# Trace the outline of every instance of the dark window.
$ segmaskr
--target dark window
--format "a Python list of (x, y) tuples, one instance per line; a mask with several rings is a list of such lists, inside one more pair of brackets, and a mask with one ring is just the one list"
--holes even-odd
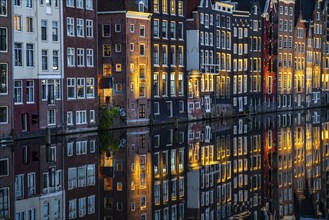
[(103, 36), (105, 37), (109, 37), (111, 33), (110, 26), (111, 25), (105, 24), (107, 25), (103, 25)]
[(0, 51), (6, 51), (7, 49), (7, 29), (5, 28), (0, 28)]
[(141, 134), (140, 136), (139, 134), (139, 147), (142, 148), (144, 147), (145, 143), (145, 134)]
[(4, 160), (0, 160), (0, 176), (7, 176), (9, 174), (8, 169), (9, 169), (8, 166), (8, 159), (2, 159)]
[(41, 22), (41, 40), (46, 41), (47, 39), (47, 21), (43, 20)]
[(145, 104), (140, 104), (139, 107), (139, 118), (145, 118)]

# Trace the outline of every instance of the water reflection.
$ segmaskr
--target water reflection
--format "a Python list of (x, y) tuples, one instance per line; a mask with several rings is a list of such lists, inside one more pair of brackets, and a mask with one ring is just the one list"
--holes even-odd
[(120, 130), (98, 134), (92, 133), (53, 138), (49, 144), (44, 139), (22, 141), (9, 145), (2, 145), (0, 151), (0, 218), (9, 219), (128, 219), (169, 219), (238, 219), (288, 219), (306, 217), (315, 217), (328, 219), (329, 197), (329, 111), (322, 109), (292, 113), (284, 113), (251, 117), (214, 122), (197, 122), (174, 127), (170, 125), (158, 127)]

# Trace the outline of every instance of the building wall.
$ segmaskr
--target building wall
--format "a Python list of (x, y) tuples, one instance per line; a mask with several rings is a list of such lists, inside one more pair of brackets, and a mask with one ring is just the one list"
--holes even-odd
[(250, 64), (248, 68), (250, 71), (250, 75), (248, 81), (248, 87), (249, 95), (248, 108), (249, 112), (260, 112), (262, 109), (262, 105), (263, 105), (261, 96), (263, 92), (263, 85), (265, 80), (262, 76), (263, 72), (262, 67), (263, 69), (262, 49), (263, 51), (263, 40), (262, 36), (263, 28), (263, 22), (261, 17), (263, 10), (260, 6), (260, 1), (256, 0), (251, 4), (251, 8), (249, 12), (249, 22), (252, 23), (252, 27), (249, 28), (249, 42), (253, 39), (253, 43), (250, 43), (249, 54), (248, 52), (249, 57), (249, 61), (253, 60), (253, 64)]
[[(126, 52), (129, 54), (126, 65), (130, 70), (130, 74), (127, 70), (126, 79), (128, 85), (127, 90), (127, 124), (136, 125), (148, 124), (151, 112), (150, 100), (152, 88), (151, 86), (151, 46), (152, 48), (151, 39), (151, 20), (148, 13), (144, 13), (128, 12), (127, 17), (127, 23), (130, 24), (126, 26), (126, 33), (130, 33), (129, 26), (134, 25), (136, 34), (127, 34), (126, 42), (135, 42), (134, 46), (135, 52), (131, 54), (131, 50), (127, 44)], [(143, 26), (145, 29), (145, 35), (138, 33)], [(144, 45), (145, 50), (143, 55), (140, 46)]]
[(263, 18), (263, 30), (270, 30), (268, 31), (263, 31), (262, 37), (263, 39), (263, 50), (262, 55), (264, 64), (262, 69), (264, 82), (263, 85), (263, 111), (272, 111), (276, 109), (276, 100), (277, 86), (276, 88), (277, 80), (276, 72), (277, 68), (277, 53), (276, 49), (277, 45), (277, 39), (272, 36), (277, 32), (275, 25), (274, 26), (273, 21), (275, 14), (275, 12), (273, 7), (267, 9), (265, 18)]
[(12, 69), (12, 19), (11, 9), (12, 5), (12, 1), (7, 0), (4, 7), (5, 11), (1, 11), (1, 23), (0, 27), (2, 32), (5, 31), (6, 35), (7, 35), (5, 44), (5, 48), (0, 49), (0, 66), (1, 70), (0, 75), (1, 79), (0, 80), (1, 85), (0, 90), (0, 139), (7, 137), (11, 134), (13, 124), (12, 122), (13, 118), (12, 111), (13, 113), (12, 102), (12, 80), (13, 76)]
[(1, 152), (0, 159), (1, 167), (6, 167), (0, 175), (0, 190), (1, 194), (0, 195), (1, 199), (4, 203), (8, 205), (9, 206), (2, 206), (7, 208), (1, 208), (1, 213), (0, 217), (3, 218), (8, 219), (13, 218), (14, 214), (14, 200), (11, 198), (14, 198), (15, 194), (14, 181), (14, 175), (13, 168), (14, 170), (13, 161), (13, 154), (12, 150), (13, 146), (9, 145), (6, 145), (1, 147)]
[[(152, 68), (151, 72), (153, 73), (151, 87), (155, 87), (156, 83), (160, 86), (158, 87), (159, 95), (154, 89), (151, 95), (152, 99), (152, 104), (151, 108), (152, 116), (152, 123), (158, 123), (162, 121), (172, 121), (176, 118), (183, 119), (187, 119), (186, 96), (187, 77), (186, 68), (186, 22), (185, 18), (186, 14), (186, 1), (175, 1), (175, 12), (171, 13), (170, 1), (166, 0), (161, 4), (154, 8), (153, 2), (149, 0), (149, 8), (152, 15), (152, 24), (155, 21), (159, 21), (158, 29), (159, 33), (158, 37), (152, 34), (151, 42), (153, 46), (150, 52), (153, 54), (157, 45), (159, 49), (159, 62), (157, 65), (153, 55), (151, 62)], [(174, 38), (170, 36), (170, 22), (175, 22), (176, 27), (175, 32), (175, 36)], [(162, 32), (162, 27), (163, 21), (167, 22), (167, 37)], [(183, 25), (181, 38), (179, 37), (178, 28), (179, 22)], [(179, 63), (180, 56), (178, 52), (180, 47), (183, 47), (182, 51), (181, 66)], [(163, 46), (168, 48), (165, 57), (162, 52), (162, 50)], [(179, 93), (179, 79), (180, 77), (183, 85)], [(176, 48), (173, 57), (170, 52), (172, 47)], [(152, 33), (154, 33), (154, 25), (151, 29)], [(171, 79), (175, 79), (173, 83), (170, 83)], [(156, 77), (159, 82), (154, 81)], [(173, 58), (175, 59), (175, 63), (172, 62)], [(175, 89), (175, 94), (171, 92)], [(182, 109), (178, 109), (180, 105)], [(183, 10), (178, 10), (180, 8)]]
[[(60, 3), (47, 5), (43, 3), (32, 1), (32, 5), (29, 5), (21, 0), (20, 5), (13, 5), (14, 15), (14, 28), (13, 32), (14, 36), (14, 46), (13, 51), (16, 51), (16, 45), (21, 47), (21, 54), (14, 52), (14, 78), (17, 89), (14, 89), (14, 106), (15, 132), (18, 134), (22, 132), (35, 131), (48, 127), (60, 127), (62, 119), (61, 110), (61, 74), (60, 61), (61, 57), (60, 50), (61, 46)], [(58, 56), (57, 64), (53, 61), (54, 53)], [(56, 36), (54, 36), (54, 21), (57, 25), (56, 32)], [(44, 83), (45, 89), (42, 89)], [(28, 23), (26, 19), (30, 19)]]
[(98, 211), (99, 209), (98, 205), (103, 203), (98, 202), (99, 198), (98, 189), (98, 152), (99, 140), (96, 134), (92, 133), (83, 135), (77, 136), (68, 136), (64, 138), (63, 171), (63, 181), (65, 184), (65, 199), (63, 207), (67, 207), (64, 214), (65, 219), (74, 218), (95, 219), (99, 215)]
[[(79, 131), (89, 129), (94, 129), (97, 127), (98, 117), (98, 111), (97, 80), (97, 66), (96, 61), (97, 55), (96, 10), (96, 1), (92, 1), (92, 5), (90, 9), (87, 9), (85, 4), (83, 8), (78, 8), (75, 4), (72, 6), (68, 6), (68, 1), (63, 1), (63, 14), (61, 18), (63, 23), (63, 51), (64, 82), (63, 96), (64, 104), (64, 113), (65, 129)], [(68, 94), (68, 79), (75, 81), (75, 94)], [(78, 36), (77, 25), (78, 19), (83, 19), (84, 26), (84, 32)], [(78, 49), (82, 49), (84, 52), (84, 63), (78, 63)], [(88, 64), (87, 54), (88, 49), (92, 50), (93, 55), (91, 59), (93, 61)], [(73, 34), (69, 33), (68, 22), (74, 22)], [(73, 52), (74, 61), (70, 64), (71, 56), (68, 56), (68, 52)], [(87, 20), (92, 23), (92, 26), (88, 32), (87, 28)], [(88, 82), (90, 86), (86, 86)], [(78, 87), (78, 80), (80, 85)]]
[[(233, 68), (232, 66), (233, 78), (232, 90), (233, 100), (233, 107), (235, 111), (241, 113), (246, 111), (248, 107), (250, 99), (247, 97), (250, 87), (248, 82), (250, 82), (249, 78), (252, 77), (250, 73), (252, 68), (250, 66), (254, 64), (254, 58), (252, 57), (249, 58), (248, 52), (253, 51), (253, 41), (250, 44), (249, 37), (253, 40), (253, 36), (251, 34), (247, 26), (250, 22), (248, 18), (248, 12), (242, 13), (237, 12), (233, 14), (233, 24), (232, 22), (233, 30), (233, 37), (232, 41), (233, 51), (232, 60)], [(255, 63), (257, 65), (256, 69), (258, 70), (258, 57)], [(258, 51), (257, 45), (255, 50)], [(256, 42), (258, 42), (258, 38), (256, 38)], [(258, 78), (255, 80), (258, 81)]]
[[(101, 59), (98, 61), (100, 86), (99, 91), (101, 105), (110, 109), (117, 107), (127, 115), (120, 115), (124, 120), (124, 124), (131, 125), (140, 125), (147, 124), (150, 116), (150, 102), (151, 90), (150, 83), (151, 77), (150, 68), (151, 64), (150, 51), (151, 46), (150, 35), (150, 14), (142, 12), (130, 11), (123, 13), (119, 11), (115, 13), (108, 13), (99, 11), (99, 45), (100, 49), (98, 54)], [(104, 51), (110, 48), (110, 54), (104, 54)], [(109, 27), (109, 34), (105, 33), (107, 29)], [(120, 31), (115, 28), (120, 25)], [(106, 71), (108, 66), (111, 71)]]
[[(301, 108), (305, 106), (306, 96), (305, 98), (305, 94), (306, 88), (305, 90), (306, 72), (306, 38), (305, 23), (301, 21), (302, 17), (300, 16), (295, 27), (294, 36), (294, 74), (293, 85), (294, 95), (293, 100), (294, 98), (294, 104), (295, 108)], [(302, 30), (302, 34), (300, 33)]]
[(53, 218), (63, 219), (63, 212), (62, 208), (63, 202), (63, 165), (63, 157), (62, 144), (55, 139), (53, 139), (51, 145), (47, 144), (43, 141), (24, 141), (15, 143), (14, 154), (15, 172), (14, 170), (15, 180), (15, 200), (15, 218), (18, 219), (22, 216), (26, 218), (30, 215), (37, 217), (42, 216)]
[[(292, 97), (291, 93), (293, 88), (293, 52), (293, 42), (294, 20), (295, 6), (293, 1), (279, 1), (277, 8), (277, 14), (278, 18), (277, 22), (278, 28), (277, 37), (275, 34), (273, 37), (278, 39), (278, 59), (277, 80), (277, 105), (278, 109), (288, 109), (292, 107)], [(280, 38), (282, 38), (282, 46), (280, 46)]]

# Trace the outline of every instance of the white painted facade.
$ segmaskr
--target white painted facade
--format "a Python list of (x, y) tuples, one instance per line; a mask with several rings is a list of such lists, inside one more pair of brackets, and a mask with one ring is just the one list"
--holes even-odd
[(187, 187), (187, 208), (192, 209), (199, 209), (200, 207), (200, 171), (198, 170), (192, 170), (194, 171), (189, 171), (187, 174), (187, 182), (189, 183)]
[[(14, 79), (61, 79), (61, 64), (60, 66), (61, 56), (60, 52), (61, 46), (60, 42), (61, 40), (61, 33), (60, 10), (60, 4), (63, 2), (59, 0), (56, 8), (55, 1), (51, 1), (51, 5), (47, 6), (45, 0), (43, 5), (40, 5), (40, 1), (21, 0), (20, 6), (14, 5), (13, 10), (14, 24), (16, 27), (15, 16), (20, 16), (20, 31), (14, 29), (13, 32), (14, 39), (13, 40), (14, 48), (13, 52), (14, 70)], [(15, 65), (15, 43), (22, 43), (22, 65), (20, 66)], [(27, 66), (27, 44), (33, 44), (33, 66)], [(48, 64), (48, 70), (42, 70), (42, 50), (47, 50)], [(41, 29), (42, 21), (47, 21), (47, 40), (42, 40), (41, 37), (42, 33)], [(53, 70), (53, 51), (58, 51), (58, 70)], [(57, 22), (57, 41), (53, 41), (53, 28), (52, 30), (53, 22)], [(32, 18), (32, 32), (27, 32), (28, 24), (27, 18)], [(28, 2), (32, 2), (32, 7), (27, 7)]]
[(199, 58), (200, 49), (199, 46), (199, 30), (187, 30), (186, 40), (187, 54), (187, 68), (186, 68), (188, 72), (192, 70), (199, 70), (200, 61)]
[(15, 217), (18, 218), (24, 216), (23, 219), (50, 219), (59, 220), (64, 219), (65, 214), (63, 208), (63, 202), (64, 204), (63, 195), (64, 195), (63, 191), (59, 191), (59, 192), (47, 194), (39, 197), (33, 197), (28, 199), (20, 200), (15, 201)]

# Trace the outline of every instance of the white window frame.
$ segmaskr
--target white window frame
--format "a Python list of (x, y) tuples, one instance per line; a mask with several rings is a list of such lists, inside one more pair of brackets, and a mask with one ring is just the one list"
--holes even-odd
[(74, 0), (67, 0), (66, 3), (66, 7), (75, 7), (74, 4)]
[(76, 21), (76, 33), (77, 37), (84, 37), (84, 19), (77, 18)]
[[(69, 99), (76, 99), (76, 90), (77, 92), (76, 85), (76, 78), (68, 78), (67, 81), (67, 86), (68, 90), (70, 88), (68, 87), (73, 88), (74, 93), (74, 97), (66, 97)], [(69, 84), (70, 81), (70, 85)], [(69, 93), (68, 94), (69, 96)]]
[(86, 37), (88, 37), (92, 38), (93, 36), (93, 20), (87, 19), (86, 20)]
[(83, 9), (84, 7), (84, 0), (76, 0), (76, 8)]
[(74, 67), (75, 65), (75, 48), (72, 48), (68, 47), (67, 50), (67, 66), (70, 67)]
[[(77, 78), (76, 85), (76, 91), (77, 99), (85, 99), (86, 97), (86, 82), (85, 78)], [(83, 88), (83, 92), (82, 95), (79, 96), (78, 92), (79, 86), (82, 88)]]
[(94, 50), (89, 48), (87, 48), (86, 51), (86, 66), (89, 67), (94, 67)]
[(0, 120), (0, 124), (8, 124), (8, 106), (0, 106), (0, 108), (4, 108), (5, 109), (5, 113), (6, 117), (5, 121), (3, 121), (1, 122)]
[[(85, 81), (86, 89), (86, 98), (94, 98), (95, 96), (95, 79), (93, 78), (86, 78), (86, 83)], [(91, 88), (92, 93), (88, 93), (88, 87), (92, 87)], [(90, 83), (87, 82), (89, 81)]]
[(82, 110), (84, 111), (76, 111), (76, 124), (79, 125), (83, 124), (87, 124), (87, 119), (86, 110)]
[(67, 36), (75, 36), (75, 29), (74, 18), (70, 17), (67, 17), (67, 22), (66, 20), (67, 28)]
[(86, 0), (85, 7), (87, 10), (93, 10), (93, 0)]
[(67, 125), (73, 125), (73, 112), (72, 111), (68, 111), (67, 114)]
[[(56, 110), (54, 109), (49, 109), (47, 112), (47, 124), (50, 126), (56, 125)], [(51, 119), (50, 116), (51, 112), (53, 112), (53, 121), (49, 120)]]
[(78, 48), (76, 49), (77, 53), (77, 66), (80, 67), (84, 67), (85, 65), (85, 53), (84, 48)]
[[(21, 98), (17, 101), (15, 101), (15, 104), (22, 104), (23, 102), (23, 84), (22, 80), (15, 80), (15, 84), (16, 82), (20, 82), (20, 86), (14, 86), (14, 90), (16, 91), (17, 88), (17, 91), (20, 91), (19, 94), (17, 93), (18, 96), (16, 96)], [(14, 92), (14, 101), (15, 99), (15, 94), (16, 92)]]

